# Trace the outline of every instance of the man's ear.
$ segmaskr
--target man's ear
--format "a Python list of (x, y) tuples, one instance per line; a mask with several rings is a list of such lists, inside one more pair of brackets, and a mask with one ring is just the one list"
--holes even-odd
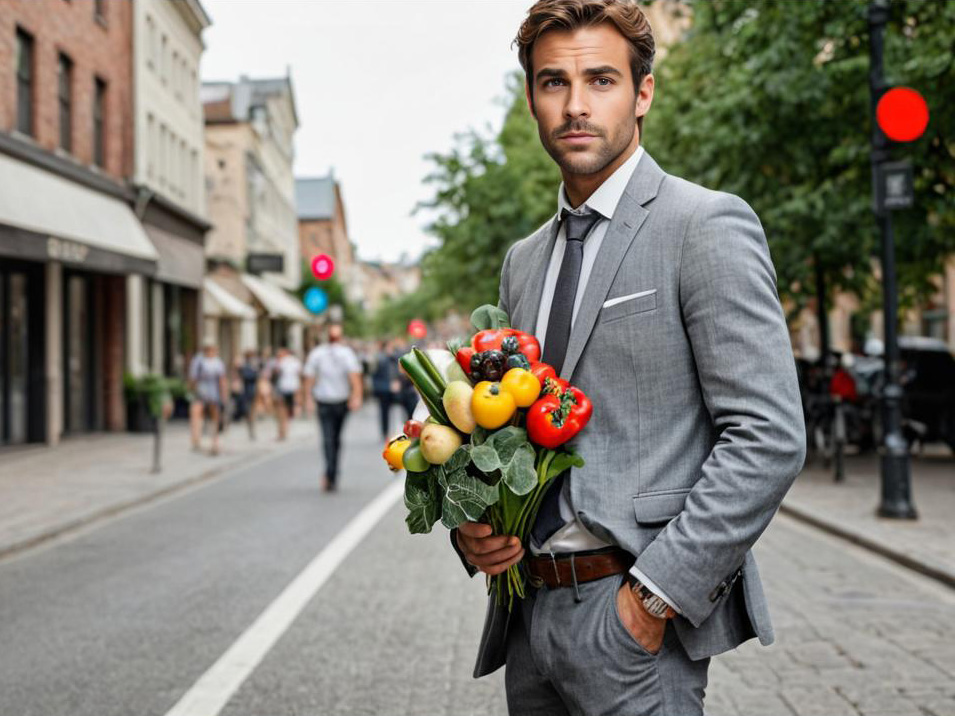
[(635, 116), (638, 118), (647, 114), (651, 106), (654, 93), (655, 81), (653, 74), (648, 74), (641, 82), (640, 88), (638, 92), (635, 111)]
[(535, 112), (532, 94), (529, 84), (525, 80), (525, 93), (528, 106), (530, 112), (532, 116), (536, 121), (536, 112)]

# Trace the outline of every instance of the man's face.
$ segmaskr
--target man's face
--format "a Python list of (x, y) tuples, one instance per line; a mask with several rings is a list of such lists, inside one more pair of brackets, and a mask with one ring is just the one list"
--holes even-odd
[(644, 78), (639, 96), (635, 90), (630, 65), (630, 49), (627, 41), (614, 26), (605, 23), (594, 27), (582, 28), (572, 32), (559, 30), (547, 32), (535, 42), (531, 57), (533, 73), (533, 104), (529, 86), (527, 90), (528, 102), (536, 116), (540, 138), (545, 149), (565, 173), (587, 175), (599, 173), (629, 149), (635, 149), (638, 143), (637, 117), (646, 113), (652, 99), (653, 75)]

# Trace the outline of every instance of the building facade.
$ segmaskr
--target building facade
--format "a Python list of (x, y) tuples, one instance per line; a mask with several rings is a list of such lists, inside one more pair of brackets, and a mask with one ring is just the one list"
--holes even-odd
[(123, 392), (127, 273), (155, 274), (158, 255), (131, 208), (132, 198), (125, 181), (133, 166), (131, 78), (132, 5), (91, 0), (38, 0), (31, 2), (0, 0), (0, 167), (0, 348), (0, 446), (30, 442), (57, 442), (62, 435), (105, 429), (120, 430), (126, 425)]
[(136, 195), (136, 210), (159, 256), (155, 276), (131, 275), (127, 280), (127, 370), (134, 375), (154, 373), (185, 378), (188, 358), (197, 350), (201, 337), (201, 291), (204, 278), (204, 239), (210, 226), (206, 219), (204, 171), (204, 122), (199, 92), (199, 66), (204, 46), (201, 34), (211, 23), (199, 1), (134, 0), (133, 7), (133, 102), (134, 158), (130, 182)]
[(293, 140), (298, 124), (291, 79), (252, 79), (243, 76), (238, 82), (211, 82), (202, 84), (201, 93), (205, 122), (205, 168), (208, 215), (214, 227), (207, 236), (206, 252), (210, 280), (256, 311), (254, 331), (242, 325), (242, 316), (205, 314), (206, 337), (214, 339), (224, 336), (237, 336), (226, 357), (232, 360), (242, 349), (275, 349), (284, 344), (299, 352), (303, 347), (303, 326), (312, 320), (301, 304), (287, 293), (301, 285), (301, 269), (292, 167), (294, 157)]

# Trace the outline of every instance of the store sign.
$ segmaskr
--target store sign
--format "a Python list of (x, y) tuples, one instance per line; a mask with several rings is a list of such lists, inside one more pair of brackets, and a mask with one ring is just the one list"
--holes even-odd
[(247, 260), (247, 270), (249, 274), (274, 273), (282, 273), (284, 270), (284, 256), (281, 254), (255, 254), (249, 253)]
[(84, 263), (88, 257), (89, 251), (89, 247), (81, 243), (60, 239), (53, 237), (48, 237), (47, 242), (47, 255), (49, 259), (54, 260), (72, 263)]

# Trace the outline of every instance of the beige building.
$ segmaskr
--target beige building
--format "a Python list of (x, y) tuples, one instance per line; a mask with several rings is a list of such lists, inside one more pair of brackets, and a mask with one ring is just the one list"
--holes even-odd
[(208, 214), (214, 226), (207, 237), (206, 252), (211, 280), (256, 311), (255, 329), (222, 329), (222, 321), (243, 322), (249, 318), (230, 314), (220, 305), (221, 315), (205, 314), (207, 338), (236, 335), (239, 339), (229, 347), (230, 354), (249, 348), (273, 348), (285, 343), (295, 350), (302, 350), (302, 327), (313, 319), (299, 302), (287, 292), (300, 286), (301, 269), (292, 167), (294, 156), (293, 139), (298, 123), (291, 78), (253, 79), (244, 76), (237, 82), (214, 82), (202, 84), (201, 95), (205, 120), (205, 171)]
[(200, 298), (204, 274), (204, 239), (208, 229), (203, 176), (204, 124), (199, 94), (198, 70), (204, 47), (202, 32), (211, 22), (198, 0), (171, 3), (164, 0), (136, 0), (132, 5), (132, 88), (134, 145), (131, 183), (137, 193), (136, 211), (159, 256), (156, 274), (149, 277), (139, 274), (127, 275), (126, 307), (127, 333), (126, 367), (133, 376), (149, 372), (184, 377), (189, 357), (199, 348), (201, 324)]

